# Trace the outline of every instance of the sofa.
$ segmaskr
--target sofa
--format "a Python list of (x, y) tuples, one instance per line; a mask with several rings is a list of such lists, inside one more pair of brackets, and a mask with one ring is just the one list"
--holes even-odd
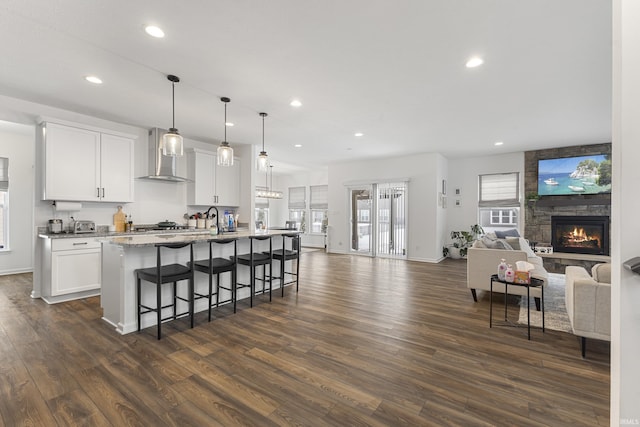
[(586, 352), (586, 338), (611, 341), (611, 264), (594, 264), (590, 274), (585, 268), (576, 266), (568, 266), (565, 271), (565, 304), (573, 333), (581, 338), (581, 347), (582, 357), (585, 358)]
[[(467, 250), (467, 286), (471, 291), (473, 299), (477, 302), (477, 290), (490, 291), (490, 276), (497, 273), (497, 269), (502, 259), (515, 268), (516, 261), (525, 261), (533, 264), (535, 268), (531, 272), (531, 276), (542, 280), (545, 287), (548, 282), (548, 274), (543, 265), (542, 258), (536, 255), (524, 238), (517, 236), (507, 236), (501, 239), (492, 233), (488, 233), (476, 242)], [(527, 296), (527, 288), (523, 286), (508, 286), (508, 294)], [(536, 308), (540, 311), (540, 303), (541, 291), (540, 287), (530, 287), (530, 296), (535, 298)], [(494, 281), (493, 291), (504, 293), (505, 285)]]

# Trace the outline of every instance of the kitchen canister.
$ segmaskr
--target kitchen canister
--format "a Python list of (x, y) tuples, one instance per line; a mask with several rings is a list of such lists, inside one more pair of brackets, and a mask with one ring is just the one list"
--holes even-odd
[(51, 219), (48, 221), (48, 225), (49, 233), (56, 234), (62, 233), (62, 229), (63, 223), (62, 219)]
[(189, 229), (195, 229), (197, 224), (197, 223), (196, 219), (189, 219), (187, 224)]
[(198, 218), (196, 221), (197, 230), (198, 229), (204, 229), (206, 224), (206, 220), (203, 218)]

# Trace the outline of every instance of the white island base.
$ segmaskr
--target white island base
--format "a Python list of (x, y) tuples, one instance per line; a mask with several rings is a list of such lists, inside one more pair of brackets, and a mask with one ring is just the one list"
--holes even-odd
[[(135, 269), (156, 267), (157, 251), (150, 239), (156, 238), (156, 242), (175, 242), (195, 239), (194, 248), (194, 260), (207, 259), (209, 255), (209, 244), (206, 239), (212, 237), (207, 235), (193, 236), (177, 234), (174, 239), (155, 236), (137, 236), (107, 240), (102, 242), (102, 276), (101, 305), (103, 309), (103, 319), (113, 325), (119, 333), (126, 334), (137, 331), (137, 306)], [(178, 263), (185, 264), (189, 261), (189, 246), (176, 250), (162, 249), (162, 264)], [(241, 232), (234, 235), (220, 235), (219, 238), (237, 237), (238, 254), (248, 253), (250, 242), (247, 237), (251, 234)], [(143, 282), (142, 291), (142, 300), (146, 305), (155, 306), (155, 285)], [(196, 292), (206, 294), (208, 290), (208, 275), (196, 271), (194, 285)], [(213, 245), (213, 256), (228, 257), (232, 255), (232, 245)], [(249, 267), (238, 265), (238, 283), (249, 283)], [(155, 314), (142, 315), (141, 329), (153, 326), (157, 323)], [(162, 288), (163, 296), (163, 304), (172, 298), (171, 286), (165, 284)], [(195, 302), (194, 312), (207, 310), (207, 299), (200, 299)], [(268, 250), (268, 241), (254, 241), (254, 252)], [(282, 247), (281, 233), (274, 232), (272, 237), (274, 250)], [(250, 296), (250, 288), (243, 288), (238, 291), (238, 301)], [(178, 282), (178, 295), (186, 297), (187, 283)], [(229, 288), (230, 274), (220, 275), (220, 283)], [(279, 280), (273, 280), (273, 294), (279, 296), (281, 291), (275, 292), (281, 286)], [(226, 290), (221, 290), (220, 300), (230, 300), (230, 295)], [(186, 303), (178, 300), (178, 312), (186, 311)], [(279, 275), (279, 261), (274, 261), (273, 266), (275, 275)], [(162, 317), (171, 315), (171, 308), (167, 308)], [(261, 281), (255, 285), (260, 289)]]

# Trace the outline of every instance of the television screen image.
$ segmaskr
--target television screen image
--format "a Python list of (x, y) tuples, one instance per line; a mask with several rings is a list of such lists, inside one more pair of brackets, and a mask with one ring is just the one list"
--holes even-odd
[(539, 196), (560, 195), (591, 194), (611, 193), (611, 160), (610, 155), (594, 155), (538, 160), (538, 192)]

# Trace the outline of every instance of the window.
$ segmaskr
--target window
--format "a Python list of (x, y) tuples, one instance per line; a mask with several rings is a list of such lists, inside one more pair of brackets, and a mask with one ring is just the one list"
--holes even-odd
[(494, 209), (490, 211), (491, 219), (491, 225), (513, 225), (517, 224), (517, 213), (516, 209)]
[(519, 186), (519, 173), (501, 173), (501, 174), (479, 175), (479, 207), (478, 212), (479, 220), (478, 222), (486, 232), (494, 231), (506, 228), (518, 228), (519, 224), (520, 205)]
[(9, 162), (9, 158), (0, 157), (0, 251), (9, 249), (8, 237), (9, 221), (8, 222), (9, 202), (8, 191), (9, 183), (8, 172)]
[(306, 198), (306, 187), (302, 186), (303, 187), (289, 187), (289, 201), (288, 199), (289, 217), (289, 221), (295, 221), (297, 229), (303, 232), (305, 231), (304, 220), (305, 220)]
[(310, 198), (311, 220), (311, 233), (325, 233), (327, 228), (328, 190), (328, 186), (325, 185), (310, 186)]
[[(256, 227), (259, 223), (266, 228), (270, 227), (269, 226), (269, 199), (265, 198), (255, 197), (255, 217)], [(265, 189), (267, 187), (256, 187), (256, 190)]]

